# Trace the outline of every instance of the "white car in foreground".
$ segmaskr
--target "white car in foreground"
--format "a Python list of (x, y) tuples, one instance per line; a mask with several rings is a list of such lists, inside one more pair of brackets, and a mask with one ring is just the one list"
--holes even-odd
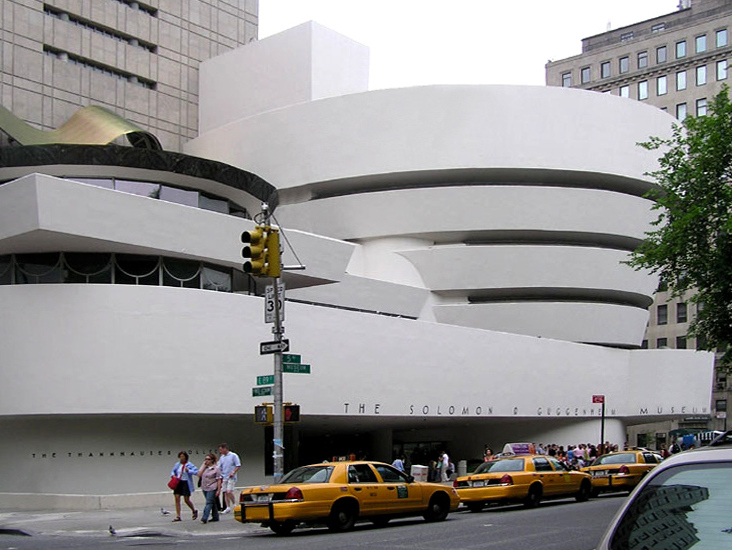
[(732, 430), (717, 438), (708, 446), (675, 455), (665, 460), (649, 473), (633, 491), (615, 516), (597, 548), (603, 550), (732, 550)]

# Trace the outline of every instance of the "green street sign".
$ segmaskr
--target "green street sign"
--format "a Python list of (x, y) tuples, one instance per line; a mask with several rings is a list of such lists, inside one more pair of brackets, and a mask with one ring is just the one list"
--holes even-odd
[(266, 375), (264, 376), (257, 376), (256, 381), (257, 386), (270, 385), (274, 384), (274, 375)]
[(269, 396), (273, 394), (273, 386), (266, 386), (260, 387), (252, 388), (252, 396), (255, 397), (265, 396)]
[(283, 363), (290, 363), (299, 364), (301, 361), (301, 355), (297, 354), (284, 354), (283, 353), (282, 358)]
[(288, 373), (311, 374), (311, 365), (307, 364), (283, 363), (283, 373)]

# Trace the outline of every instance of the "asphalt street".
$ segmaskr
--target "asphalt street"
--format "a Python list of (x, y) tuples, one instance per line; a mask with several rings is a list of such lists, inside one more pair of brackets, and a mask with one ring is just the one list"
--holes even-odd
[(512, 548), (540, 548), (544, 550), (592, 550), (617, 509), (624, 500), (625, 496), (604, 496), (585, 503), (568, 500), (542, 503), (538, 509), (528, 510), (520, 506), (491, 507), (479, 513), (460, 511), (449, 516), (447, 521), (439, 523), (425, 523), (421, 518), (392, 521), (387, 527), (377, 528), (368, 523), (360, 524), (351, 532), (334, 534), (323, 528), (297, 529), (288, 537), (277, 537), (268, 529), (252, 524), (243, 525), (235, 521), (231, 515), (223, 516), (221, 522), (204, 524), (185, 517), (181, 523), (171, 523), (171, 514), (163, 514), (160, 509), (82, 512), (0, 512), (0, 550), (15, 550), (66, 549), (154, 546), (183, 546), (190, 549), (240, 550), (244, 545), (248, 549), (286, 550), (331, 549), (462, 550)]

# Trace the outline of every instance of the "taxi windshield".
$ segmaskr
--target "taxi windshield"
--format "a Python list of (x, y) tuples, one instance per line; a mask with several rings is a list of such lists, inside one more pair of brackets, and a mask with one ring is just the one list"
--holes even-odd
[(333, 466), (307, 466), (298, 468), (297, 468), (289, 472), (281, 479), (279, 483), (323, 483), (328, 482), (333, 471)]
[(633, 453), (619, 453), (621, 454), (604, 455), (595, 460), (594, 465), (616, 464), (629, 463), (636, 463), (636, 455)]
[(478, 467), (474, 473), (476, 474), (485, 473), (510, 472), (519, 472), (524, 470), (524, 458), (517, 458), (515, 459), (507, 459), (489, 462), (485, 462)]

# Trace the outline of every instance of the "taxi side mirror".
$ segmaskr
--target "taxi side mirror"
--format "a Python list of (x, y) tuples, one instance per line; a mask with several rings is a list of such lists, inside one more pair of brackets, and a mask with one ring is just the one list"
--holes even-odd
[(414, 476), (410, 475), (408, 475), (407, 478), (408, 483), (413, 483), (415, 480)]

